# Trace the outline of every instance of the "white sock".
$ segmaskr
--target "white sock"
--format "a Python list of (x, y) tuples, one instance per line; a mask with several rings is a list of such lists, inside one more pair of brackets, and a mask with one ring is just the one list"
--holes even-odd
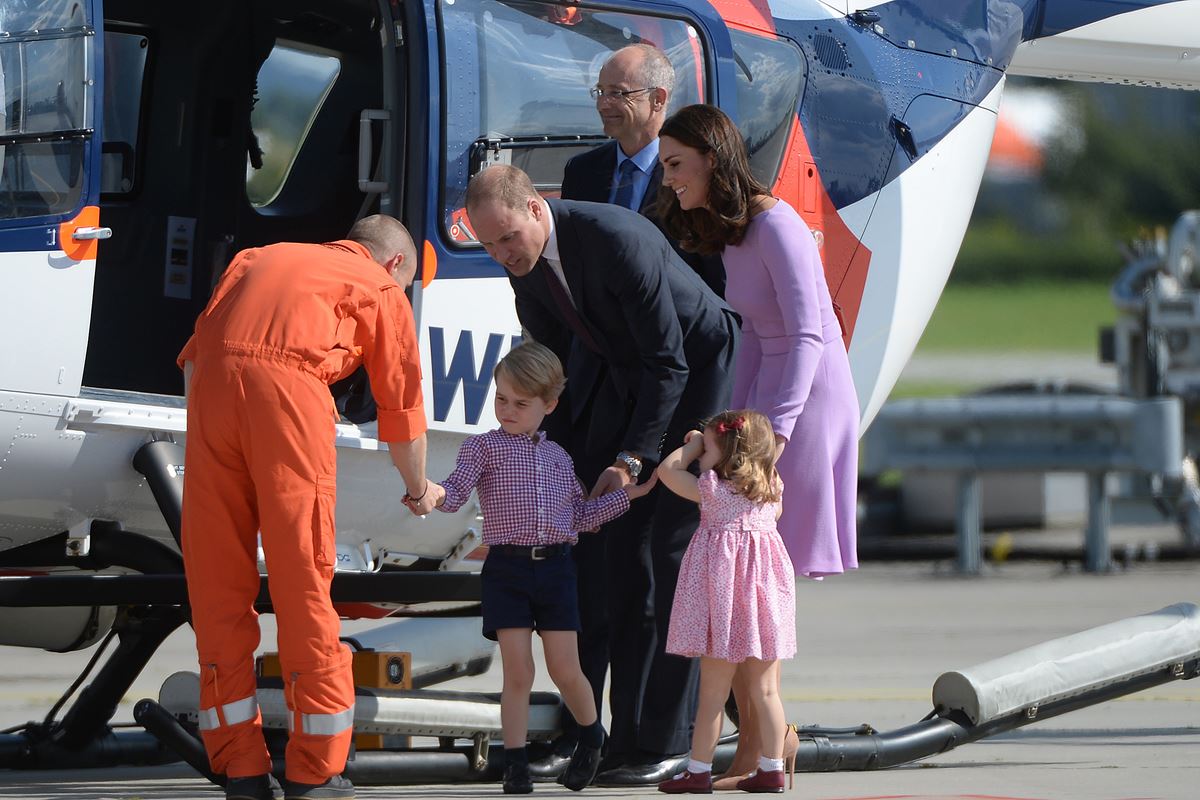
[(782, 758), (778, 759), (772, 759), (765, 756), (760, 756), (758, 767), (759, 771), (765, 772), (770, 771), (781, 771), (784, 765), (784, 761)]
[(691, 774), (698, 775), (704, 773), (711, 772), (712, 768), (712, 762), (703, 762), (690, 757), (686, 767), (686, 771)]

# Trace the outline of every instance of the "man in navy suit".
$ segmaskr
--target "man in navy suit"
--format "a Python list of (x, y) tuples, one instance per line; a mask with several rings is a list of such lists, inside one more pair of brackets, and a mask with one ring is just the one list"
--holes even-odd
[[(663, 169), (658, 160), (658, 134), (665, 120), (675, 79), (675, 71), (666, 55), (652, 45), (636, 44), (618, 50), (604, 63), (592, 92), (605, 134), (614, 140), (572, 158), (565, 167), (561, 190), (561, 199), (613, 203), (637, 211), (661, 227), (656, 209)], [(676, 248), (680, 255), (720, 297), (724, 297), (725, 275), (720, 257), (686, 253)]]
[[(611, 204), (549, 200), (539, 197), (524, 171), (497, 165), (473, 178), (465, 202), (472, 227), (489, 254), (509, 271), (520, 322), (532, 338), (552, 348), (567, 365), (568, 393), (559, 421), (567, 432), (549, 430), (568, 449), (595, 453), (610, 448), (593, 492), (601, 494), (648, 475), (662, 454), (680, 445), (684, 434), (725, 407), (729, 399), (739, 327), (734, 313), (681, 259), (659, 230), (641, 215)], [(680, 561), (698, 521), (698, 507), (659, 487), (614, 525), (605, 526), (609, 629), (611, 733), (606, 770), (596, 781), (613, 784), (655, 783), (669, 777), (685, 763), (694, 718), (698, 663), (664, 653), (664, 648)]]
[[(617, 204), (638, 212), (662, 228), (656, 210), (663, 169), (658, 160), (659, 132), (665, 120), (675, 82), (675, 69), (662, 51), (646, 43), (626, 46), (612, 54), (602, 67), (592, 94), (605, 133), (614, 140), (572, 158), (566, 165), (561, 190), (562, 199)], [(593, 688), (599, 709), (610, 661), (610, 625), (627, 625), (628, 619), (610, 620), (608, 594), (610, 589), (607, 536), (583, 537), (573, 551), (577, 567), (581, 629), (578, 642), (581, 665)], [(609, 464), (615, 442), (596, 442), (595, 431), (576, 428), (562, 444), (571, 452), (579, 477), (590, 486)], [(565, 769), (578, 739), (578, 732), (568, 714), (563, 734), (552, 743), (549, 755), (530, 764), (536, 775), (553, 776)], [(725, 276), (721, 257), (685, 253), (672, 241), (677, 252), (718, 295), (724, 295)], [(576, 408), (590, 407), (595, 398), (582, 397), (575, 386)], [(626, 607), (625, 614), (650, 615), (654, 610)], [(613, 557), (619, 561), (627, 555), (614, 548)], [(628, 526), (629, 521), (618, 521), (605, 528)], [(623, 654), (613, 656), (620, 662)]]

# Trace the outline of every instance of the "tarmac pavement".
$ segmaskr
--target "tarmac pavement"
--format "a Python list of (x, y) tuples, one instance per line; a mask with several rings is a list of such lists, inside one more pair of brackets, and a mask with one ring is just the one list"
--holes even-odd
[[(820, 582), (802, 581), (797, 589), (800, 654), (784, 666), (784, 702), (790, 721), (839, 727), (868, 722), (883, 732), (917, 722), (930, 711), (932, 682), (944, 671), (974, 665), (1037, 643), (1182, 601), (1200, 602), (1200, 562), (1146, 563), (1100, 577), (1046, 562), (1011, 562), (987, 567), (980, 578), (958, 577), (947, 563), (868, 564), (854, 573)], [(906, 766), (885, 771), (797, 774), (795, 795), (816, 800), (948, 799), (1037, 800), (1076, 798), (1091, 800), (1189, 800), (1200, 796), (1200, 681), (1177, 682), (1042, 722)], [(56, 772), (0, 772), (0, 798), (130, 800), (222, 797), (219, 791), (183, 766)], [(42, 715), (92, 653), (54, 654), (0, 647), (5, 679), (0, 688), (0, 728)], [(195, 668), (190, 633), (180, 630), (165, 643), (118, 712), (117, 719), (129, 719), (132, 701), (157, 694), (157, 685), (172, 671)], [(363, 798), (420, 797), (473, 798), (502, 794), (497, 783), (359, 788)], [(499, 690), (499, 659), (489, 674), (448, 684), (446, 688)], [(590, 797), (654, 797), (653, 790), (592, 788), (585, 790)], [(546, 797), (575, 796), (560, 787), (539, 784), (534, 794)], [(272, 618), (264, 617), (264, 650), (273, 644)], [(536, 688), (552, 689), (541, 668)]]

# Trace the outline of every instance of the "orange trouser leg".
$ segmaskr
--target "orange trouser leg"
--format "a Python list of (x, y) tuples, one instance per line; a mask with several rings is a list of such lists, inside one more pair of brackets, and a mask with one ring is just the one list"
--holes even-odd
[(183, 553), (201, 673), (200, 728), (213, 771), (234, 778), (270, 772), (270, 758), (262, 735), (252, 658), (260, 637), (254, 602), (260, 585), (256, 562), (257, 502), (238, 433), (240, 411), (237, 403), (236, 372), (212, 362), (198, 365), (190, 399), (182, 525)]
[(339, 641), (340, 623), (329, 594), (335, 559), (336, 452), (334, 446), (334, 415), (328, 387), (312, 376), (288, 367), (260, 364), (258, 369), (244, 373), (246, 425), (254, 456), (251, 460), (272, 601), (278, 622), (278, 642), (290, 717), (290, 733), (286, 756), (288, 780), (318, 784), (344, 770), (353, 730), (354, 692), (349, 649)]

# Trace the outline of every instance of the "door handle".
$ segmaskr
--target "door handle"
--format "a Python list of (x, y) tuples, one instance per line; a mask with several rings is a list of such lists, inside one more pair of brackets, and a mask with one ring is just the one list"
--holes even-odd
[(72, 235), (72, 239), (77, 241), (109, 239), (112, 235), (112, 228), (104, 227), (81, 227), (75, 229)]

